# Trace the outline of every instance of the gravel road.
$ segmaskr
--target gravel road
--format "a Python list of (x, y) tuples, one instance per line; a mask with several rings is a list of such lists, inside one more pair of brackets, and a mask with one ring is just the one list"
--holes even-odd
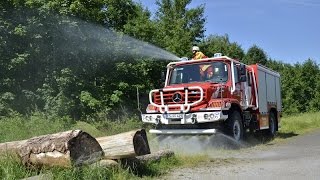
[(265, 145), (237, 150), (222, 154), (217, 154), (211, 153), (210, 160), (196, 167), (176, 169), (173, 170), (166, 176), (162, 178), (167, 179), (181, 180), (190, 179), (258, 179), (320, 179), (320, 129), (318, 131), (303, 135), (294, 137), (284, 142), (277, 143), (274, 145)]

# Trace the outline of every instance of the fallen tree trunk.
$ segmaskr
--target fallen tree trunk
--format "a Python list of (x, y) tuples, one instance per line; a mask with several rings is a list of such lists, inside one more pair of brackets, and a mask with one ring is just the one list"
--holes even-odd
[(138, 156), (148, 154), (150, 154), (150, 150), (145, 130), (143, 129), (139, 129), (141, 130), (136, 130), (111, 136), (102, 137), (96, 138), (103, 150), (104, 154), (104, 159), (120, 159)]
[(170, 150), (163, 150), (159, 151), (155, 153), (145, 155), (141, 156), (137, 156), (135, 159), (141, 163), (145, 164), (148, 163), (154, 162), (158, 162), (162, 159), (164, 158), (168, 158), (174, 156), (174, 152)]
[(162, 159), (167, 158), (174, 156), (174, 152), (170, 150), (162, 150), (155, 153), (145, 155), (129, 158), (123, 159), (121, 160), (121, 164), (125, 166), (125, 167), (129, 167), (134, 169), (141, 168), (142, 168), (148, 164), (154, 162), (158, 162)]
[(90, 165), (91, 168), (101, 167), (102, 168), (113, 168), (119, 166), (119, 163), (117, 161), (108, 159), (103, 159), (99, 161)]
[(19, 150), (20, 146), (26, 143), (28, 141), (26, 140), (23, 140), (19, 141), (14, 141), (10, 142), (0, 143), (0, 153), (13, 152), (15, 152)]
[(76, 165), (89, 164), (100, 160), (103, 155), (103, 152), (99, 144), (96, 139), (91, 136), (87, 133), (80, 130), (73, 130), (64, 132), (36, 137), (26, 140), (3, 143), (0, 144), (0, 152), (13, 152), (17, 154), (25, 165), (30, 165), (41, 166), (43, 165), (68, 167), (72, 165)]
[(39, 175), (26, 178), (20, 180), (54, 180), (53, 174), (49, 173), (47, 174), (43, 174)]

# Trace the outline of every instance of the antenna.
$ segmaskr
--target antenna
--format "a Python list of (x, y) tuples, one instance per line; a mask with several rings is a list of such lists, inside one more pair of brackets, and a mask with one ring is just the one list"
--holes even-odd
[(139, 87), (138, 86), (136, 87), (137, 93), (137, 108), (142, 115), (142, 112), (140, 108), (140, 104), (139, 91)]

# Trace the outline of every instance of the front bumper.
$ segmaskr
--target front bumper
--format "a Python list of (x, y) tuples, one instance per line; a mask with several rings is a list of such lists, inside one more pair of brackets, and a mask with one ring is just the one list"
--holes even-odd
[(218, 133), (216, 129), (159, 129), (161, 130), (155, 129), (151, 129), (148, 131), (152, 134), (157, 134), (174, 135), (210, 135)]
[(163, 114), (143, 114), (141, 115), (143, 123), (160, 124), (189, 124), (204, 123), (220, 121), (226, 120), (228, 117), (228, 115), (224, 115), (221, 111), (214, 111), (212, 112), (200, 112), (190, 113), (182, 114), (184, 113), (178, 114), (169, 114), (171, 113)]

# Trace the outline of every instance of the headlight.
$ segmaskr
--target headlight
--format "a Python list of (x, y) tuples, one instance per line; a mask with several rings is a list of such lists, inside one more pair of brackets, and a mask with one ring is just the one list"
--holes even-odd
[(156, 109), (158, 109), (154, 106), (150, 104), (149, 104), (146, 109), (147, 112), (149, 113), (156, 112)]

